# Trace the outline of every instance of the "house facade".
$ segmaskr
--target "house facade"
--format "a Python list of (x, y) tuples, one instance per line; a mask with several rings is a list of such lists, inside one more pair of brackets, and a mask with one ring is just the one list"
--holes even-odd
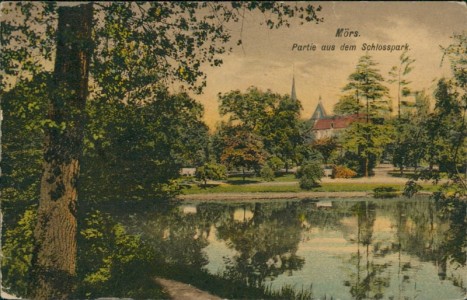
[(312, 115), (311, 120), (313, 125), (312, 130), (315, 135), (316, 139), (320, 139), (327, 138), (336, 137), (340, 134), (353, 123), (362, 120), (363, 116), (362, 114), (357, 114), (342, 116), (328, 115), (325, 110), (320, 97), (317, 107)]

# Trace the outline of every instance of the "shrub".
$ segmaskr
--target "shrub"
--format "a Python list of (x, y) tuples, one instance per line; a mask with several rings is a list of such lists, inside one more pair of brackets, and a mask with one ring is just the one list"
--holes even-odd
[(263, 166), (260, 172), (261, 178), (265, 181), (273, 181), (275, 177), (275, 175), (273, 169), (267, 165)]
[(299, 184), (301, 189), (309, 190), (314, 187), (318, 186), (318, 181), (324, 176), (324, 172), (319, 162), (307, 162), (300, 167), (297, 172), (297, 177), (299, 180)]
[(376, 198), (393, 198), (398, 196), (399, 195), (399, 191), (396, 188), (392, 187), (387, 187), (381, 186), (383, 187), (378, 187), (373, 190), (375, 199)]
[(356, 172), (344, 166), (335, 165), (332, 169), (332, 178), (352, 178), (356, 176), (357, 174)]
[(417, 193), (422, 189), (422, 186), (418, 184), (413, 180), (409, 180), (406, 184), (404, 190), (403, 195), (408, 198), (410, 198)]

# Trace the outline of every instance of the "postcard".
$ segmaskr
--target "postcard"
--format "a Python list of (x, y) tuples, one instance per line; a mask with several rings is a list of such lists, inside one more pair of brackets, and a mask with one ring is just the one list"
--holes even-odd
[(130, 2), (48, 2), (1, 2), (1, 90), (0, 94), (1, 150), (1, 299), (455, 299), (466, 298), (467, 127), (466, 102), (467, 8), (465, 2)]

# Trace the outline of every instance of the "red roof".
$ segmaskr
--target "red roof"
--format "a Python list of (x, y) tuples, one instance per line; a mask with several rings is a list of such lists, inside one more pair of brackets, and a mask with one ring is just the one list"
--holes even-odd
[(313, 130), (317, 130), (338, 129), (343, 129), (349, 127), (353, 122), (361, 120), (363, 117), (362, 113), (361, 115), (353, 114), (355, 115), (341, 116), (336, 116), (317, 120), (313, 127)]

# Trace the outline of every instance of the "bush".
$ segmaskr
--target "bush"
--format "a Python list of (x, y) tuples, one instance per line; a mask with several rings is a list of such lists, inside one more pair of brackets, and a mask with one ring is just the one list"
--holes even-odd
[(267, 165), (263, 166), (260, 172), (261, 178), (265, 181), (273, 181), (275, 177), (275, 175), (273, 169)]
[(297, 177), (299, 180), (299, 184), (301, 189), (309, 190), (314, 187), (318, 186), (318, 181), (324, 176), (324, 172), (319, 162), (307, 162), (300, 167), (297, 172)]
[[(356, 171), (357, 175), (362, 176), (366, 175), (365, 174), (365, 158), (355, 153), (349, 152), (347, 152), (337, 160), (337, 164), (342, 165), (344, 165), (352, 170)], [(368, 163), (369, 176), (375, 175), (374, 174), (374, 168), (376, 167), (377, 161), (375, 156), (374, 155), (370, 155)]]
[(336, 165), (332, 167), (332, 178), (352, 178), (356, 176), (357, 174), (356, 172), (344, 166), (340, 166)]
[(408, 198), (410, 198), (420, 191), (423, 188), (413, 180), (409, 180), (406, 184), (404, 190), (403, 195)]
[(392, 187), (386, 187), (382, 186), (384, 187), (378, 187), (373, 190), (375, 199), (376, 198), (393, 198), (399, 196), (400, 193), (399, 192), (396, 188)]

